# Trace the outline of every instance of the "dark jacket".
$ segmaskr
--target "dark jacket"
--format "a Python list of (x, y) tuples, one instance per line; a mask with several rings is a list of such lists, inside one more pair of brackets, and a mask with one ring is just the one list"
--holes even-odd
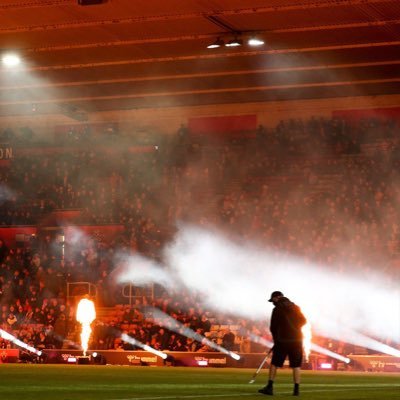
[(278, 342), (285, 342), (302, 341), (302, 332), (301, 330), (302, 326), (306, 324), (306, 319), (298, 306), (285, 297), (281, 297), (278, 301), (272, 313), (271, 317), (270, 330), (275, 343)]

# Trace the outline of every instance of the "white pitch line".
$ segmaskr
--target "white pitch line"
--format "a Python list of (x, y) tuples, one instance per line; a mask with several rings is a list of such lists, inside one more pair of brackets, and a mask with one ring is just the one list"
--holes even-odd
[[(332, 392), (355, 391), (369, 389), (375, 390), (382, 389), (382, 387), (391, 387), (395, 388), (400, 387), (400, 384), (380, 384), (372, 386), (364, 385), (341, 385), (334, 385), (338, 389), (328, 389), (306, 390), (306, 393), (327, 392)], [(114, 400), (155, 400), (182, 399), (203, 398), (204, 395), (199, 394), (197, 395), (180, 395), (168, 396), (146, 397), (139, 397), (119, 399), (111, 399)], [(212, 395), (208, 394), (206, 398), (229, 397), (240, 397), (257, 395), (257, 391), (250, 393), (232, 393), (218, 394)], [(290, 394), (293, 392), (282, 391), (280, 393), (278, 389), (279, 394), (286, 395)]]
[[(199, 394), (197, 395), (179, 395), (169, 396), (147, 397), (137, 397), (133, 398), (117, 399), (112, 399), (115, 400), (154, 400), (175, 399), (183, 399), (200, 398), (204, 398), (204, 395)], [(219, 394), (211, 395), (207, 394), (207, 398), (216, 397), (230, 397), (235, 396), (233, 397), (246, 396), (252, 396), (257, 393), (255, 392), (251, 392), (253, 393), (242, 393), (244, 394), (233, 393)]]

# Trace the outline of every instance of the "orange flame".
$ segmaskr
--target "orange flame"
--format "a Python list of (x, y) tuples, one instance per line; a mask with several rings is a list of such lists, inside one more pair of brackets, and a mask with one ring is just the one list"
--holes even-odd
[(308, 363), (311, 350), (311, 346), (312, 334), (311, 326), (309, 322), (302, 327), (303, 339), (303, 344), (305, 356), (306, 363), (307, 361)]
[(96, 317), (95, 307), (93, 302), (85, 298), (79, 301), (77, 309), (76, 316), (77, 321), (81, 323), (82, 327), (81, 336), (81, 344), (83, 351), (84, 356), (86, 356), (86, 351), (87, 353), (89, 340), (91, 333), (91, 324)]

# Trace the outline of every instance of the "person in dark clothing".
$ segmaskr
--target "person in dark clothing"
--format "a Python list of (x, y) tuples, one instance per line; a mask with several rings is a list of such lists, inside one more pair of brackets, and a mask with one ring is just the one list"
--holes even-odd
[(259, 390), (260, 394), (273, 395), (273, 383), (276, 376), (277, 368), (282, 367), (287, 356), (289, 359), (289, 364), (293, 371), (294, 390), (292, 395), (299, 396), (300, 370), (303, 354), (303, 337), (301, 329), (307, 322), (299, 307), (284, 296), (282, 292), (278, 291), (274, 291), (268, 301), (273, 303), (275, 307), (271, 315), (270, 330), (274, 341), (273, 354), (270, 367), (268, 384), (263, 388)]
[(230, 351), (234, 350), (235, 339), (235, 335), (230, 329), (226, 329), (222, 338), (222, 347)]
[(68, 331), (68, 321), (65, 314), (60, 314), (58, 318), (55, 320), (54, 327), (54, 342), (55, 348), (60, 349), (62, 349), (63, 344), (65, 339), (67, 339)]

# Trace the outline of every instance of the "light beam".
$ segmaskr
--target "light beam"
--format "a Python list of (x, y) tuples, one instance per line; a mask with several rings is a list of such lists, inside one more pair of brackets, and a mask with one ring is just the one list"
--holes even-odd
[(250, 340), (255, 343), (260, 344), (270, 349), (271, 348), (273, 347), (274, 343), (264, 338), (254, 334), (255, 333), (250, 332), (248, 336), (249, 336)]
[(195, 340), (206, 345), (211, 348), (227, 355), (236, 360), (240, 360), (240, 356), (236, 353), (226, 349), (203, 336), (189, 328), (185, 326), (178, 321), (156, 308), (148, 307), (147, 310), (151, 312), (155, 321), (162, 326), (170, 330), (183, 335), (187, 337)]
[(124, 333), (121, 335), (121, 339), (125, 342), (129, 343), (135, 346), (142, 348), (142, 349), (158, 356), (165, 360), (166, 358), (167, 360), (168, 355), (149, 346)]
[(318, 353), (323, 354), (335, 359), (342, 361), (346, 363), (350, 363), (351, 360), (348, 358), (336, 353), (322, 347), (316, 344), (312, 343), (311, 344), (311, 350), (312, 350)]
[[(318, 353), (326, 355), (338, 360), (348, 363), (352, 360), (339, 354), (331, 351), (311, 342), (310, 343), (310, 350), (314, 351)], [(252, 333), (249, 334), (250, 340), (252, 340), (254, 343), (258, 343), (263, 345), (268, 348), (272, 348), (273, 346), (273, 342), (267, 340)]]
[[(183, 289), (201, 296), (203, 305), (210, 309), (254, 320), (264, 320), (268, 309), (267, 297), (273, 291), (279, 289), (303, 309), (307, 311), (307, 318), (316, 334), (363, 346), (371, 346), (378, 351), (393, 353), (393, 349), (385, 347), (378, 340), (399, 343), (400, 321), (400, 295), (398, 286), (384, 274), (375, 272), (365, 273), (350, 272), (343, 274), (323, 266), (307, 262), (297, 257), (282, 255), (270, 250), (260, 248), (251, 243), (235, 242), (227, 239), (218, 232), (191, 226), (181, 226), (174, 240), (164, 251), (165, 265), (151, 263), (143, 264), (134, 257), (127, 259), (122, 270), (117, 272), (120, 281), (146, 284), (159, 283), (171, 290), (179, 291)], [(379, 339), (374, 342), (365, 338), (370, 336)], [(348, 266), (348, 271), (356, 271), (352, 266)], [(382, 307), (389, 303), (394, 307)], [(331, 321), (328, 326), (326, 320)], [(158, 278), (160, 272), (162, 279)]]
[(41, 351), (34, 348), (35, 347), (30, 346), (18, 339), (16, 337), (1, 329), (0, 330), (0, 336), (4, 339), (9, 341), (16, 345), (29, 351), (41, 357), (42, 353)]

